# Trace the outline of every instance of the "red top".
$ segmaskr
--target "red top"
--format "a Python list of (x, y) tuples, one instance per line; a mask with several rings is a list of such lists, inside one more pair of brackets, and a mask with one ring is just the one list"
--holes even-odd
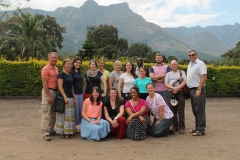
[(85, 102), (87, 106), (86, 111), (86, 115), (90, 118), (98, 118), (99, 114), (100, 114), (102, 109), (102, 104), (103, 104), (101, 101), (99, 105), (95, 104), (97, 103), (92, 104), (92, 101), (91, 103), (90, 98), (86, 98), (88, 99), (85, 99)]
[(48, 87), (53, 89), (57, 89), (57, 83), (58, 69), (55, 65), (53, 68), (50, 64), (48, 64), (42, 68), (41, 73), (41, 77), (43, 78), (47, 78), (48, 80)]

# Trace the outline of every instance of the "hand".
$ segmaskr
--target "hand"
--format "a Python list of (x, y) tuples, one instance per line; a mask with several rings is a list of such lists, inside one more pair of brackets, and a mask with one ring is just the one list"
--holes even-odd
[(68, 104), (69, 102), (68, 98), (66, 98), (68, 97), (64, 98), (65, 104)]
[(74, 107), (76, 104), (76, 98), (74, 96)]
[(105, 97), (106, 95), (107, 94), (103, 93), (102, 92), (101, 97)]
[(119, 124), (118, 124), (116, 119), (114, 119), (112, 123), (111, 123), (114, 128), (118, 127)]
[(48, 98), (48, 104), (52, 104), (53, 103), (53, 99), (50, 95)]
[(132, 119), (132, 118), (133, 117), (129, 116), (126, 121), (126, 124), (129, 125), (131, 123)]
[(100, 119), (97, 119), (95, 122), (95, 124), (100, 124)]
[(196, 98), (199, 98), (201, 94), (201, 90), (196, 90)]
[(141, 123), (143, 123), (147, 121), (141, 116), (138, 117)]
[(162, 121), (158, 120), (155, 122), (155, 126), (156, 126)]
[(121, 95), (119, 98), (120, 100), (124, 100), (124, 99)]

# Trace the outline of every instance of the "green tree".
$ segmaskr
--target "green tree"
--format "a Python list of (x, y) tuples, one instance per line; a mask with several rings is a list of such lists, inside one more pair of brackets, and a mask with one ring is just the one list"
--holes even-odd
[(221, 56), (223, 59), (224, 57), (224, 60), (220, 62), (224, 65), (224, 64), (227, 65), (240, 65), (240, 40), (236, 45), (236, 47), (230, 50), (222, 55)]
[(130, 45), (128, 53), (129, 56), (135, 56), (144, 58), (146, 57), (152, 52), (150, 46), (149, 48), (147, 44), (139, 43), (134, 43)]
[(29, 13), (21, 13), (21, 15), (18, 15), (17, 12), (14, 12), (15, 16), (12, 18), (7, 20), (6, 25), (7, 30), (5, 30), (3, 35), (0, 40), (0, 50), (1, 54), (5, 55), (7, 59), (13, 59), (20, 55), (21, 58), (25, 58), (34, 57), (39, 59), (42, 58), (47, 58), (47, 53), (51, 51), (55, 51), (62, 48), (61, 44), (63, 40), (62, 33), (65, 33), (65, 28), (58, 25), (55, 18), (48, 16), (39, 15), (37, 14), (33, 16)]
[(127, 51), (128, 53), (129, 46), (128, 48), (128, 43), (127, 39), (121, 38), (118, 40), (118, 46), (117, 44), (118, 52), (122, 55), (126, 55)]
[(84, 43), (82, 47), (82, 49), (84, 49), (84, 51), (82, 50), (79, 50), (78, 53), (79, 57), (80, 57), (84, 60), (88, 60), (93, 59), (95, 54), (96, 54), (96, 47), (92, 40), (91, 39), (87, 39)]
[(179, 61), (178, 60), (175, 56), (168, 56), (167, 61), (170, 62), (173, 60)]

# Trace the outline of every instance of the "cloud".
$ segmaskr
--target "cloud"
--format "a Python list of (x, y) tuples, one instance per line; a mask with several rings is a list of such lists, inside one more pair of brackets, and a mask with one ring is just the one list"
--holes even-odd
[[(109, 1), (103, 0), (95, 0), (99, 5), (106, 6), (113, 4), (121, 3), (126, 2), (128, 3), (131, 10), (136, 13), (140, 15), (149, 22), (154, 23), (162, 27), (170, 27), (187, 26), (191, 26), (198, 25), (202, 22), (206, 21), (210, 21), (211, 19), (219, 17), (222, 13), (216, 13), (211, 10), (211, 5), (214, 0), (127, 0), (129, 1), (123, 0), (113, 0)], [(87, 0), (66, 0), (68, 1), (60, 0), (31, 0), (29, 3), (24, 0), (12, 0), (11, 3), (15, 3), (18, 2), (22, 4), (21, 6), (29, 6), (35, 9), (42, 9), (48, 11), (52, 11), (59, 7), (74, 6), (78, 8)]]

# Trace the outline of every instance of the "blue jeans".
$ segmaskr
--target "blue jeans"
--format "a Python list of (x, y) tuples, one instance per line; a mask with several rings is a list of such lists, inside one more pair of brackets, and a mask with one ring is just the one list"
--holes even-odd
[(155, 124), (157, 120), (157, 119), (154, 118), (154, 120), (151, 127), (149, 132), (151, 136), (156, 137), (167, 137), (169, 134), (169, 129), (171, 125), (172, 121), (172, 117), (171, 119), (165, 119), (161, 120), (161, 121), (156, 127)]
[(167, 95), (168, 95), (168, 91), (167, 90), (165, 91), (156, 91), (154, 92), (160, 94), (163, 98), (166, 104), (169, 106), (168, 104), (168, 100)]

